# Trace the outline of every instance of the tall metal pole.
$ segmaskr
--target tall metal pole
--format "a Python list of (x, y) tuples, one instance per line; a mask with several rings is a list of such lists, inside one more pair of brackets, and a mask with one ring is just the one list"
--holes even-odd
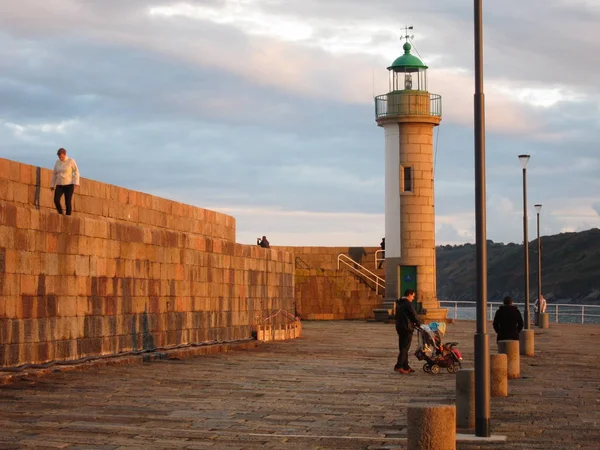
[(475, 434), (479, 437), (489, 437), (491, 433), (490, 428), (490, 385), (489, 340), (486, 330), (487, 326), (487, 265), (486, 212), (486, 177), (485, 154), (485, 102), (483, 90), (483, 44), (482, 21), (482, 0), (474, 0), (475, 84), (474, 106), (475, 154), (475, 207), (476, 241), (477, 302), (476, 307), (476, 333), (474, 337), (475, 351)]
[(525, 294), (525, 300), (524, 329), (530, 329), (530, 280), (529, 257), (528, 234), (528, 225), (527, 200), (526, 167), (523, 167), (523, 228), (524, 256), (525, 278), (524, 286)]
[(539, 323), (539, 313), (541, 313), (541, 302), (540, 300), (542, 296), (542, 264), (541, 247), (540, 224), (540, 213), (542, 206), (541, 204), (535, 205), (537, 216), (537, 236), (538, 258), (538, 278), (537, 282), (538, 304), (538, 325)]

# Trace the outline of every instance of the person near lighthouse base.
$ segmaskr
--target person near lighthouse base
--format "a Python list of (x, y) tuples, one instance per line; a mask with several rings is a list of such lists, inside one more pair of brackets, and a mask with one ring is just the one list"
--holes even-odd
[(378, 264), (377, 269), (380, 269), (382, 265), (385, 261), (385, 237), (383, 237), (381, 241), (380, 246), (382, 252), (381, 255), (381, 259), (380, 259)]
[(406, 289), (403, 297), (396, 301), (396, 312), (395, 316), (396, 326), (396, 331), (398, 335), (399, 348), (399, 352), (394, 371), (404, 374), (408, 374), (415, 371), (408, 365), (408, 354), (412, 340), (413, 331), (415, 327), (419, 327), (420, 323), (418, 319), (412, 303), (416, 295), (414, 290), (410, 289)]

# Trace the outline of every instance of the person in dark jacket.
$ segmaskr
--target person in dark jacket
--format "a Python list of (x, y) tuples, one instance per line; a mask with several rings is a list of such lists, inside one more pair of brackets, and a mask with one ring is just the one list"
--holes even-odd
[(270, 244), (266, 237), (267, 236), (262, 236), (262, 240), (261, 238), (257, 238), (257, 245), (264, 248), (270, 248)]
[(504, 298), (503, 305), (499, 307), (494, 316), (493, 327), (497, 334), (497, 341), (502, 340), (519, 340), (519, 334), (523, 327), (524, 326), (522, 316), (518, 308), (513, 305), (513, 299), (508, 296)]
[(396, 312), (395, 316), (396, 324), (396, 331), (398, 335), (399, 348), (399, 352), (396, 364), (394, 370), (402, 374), (408, 374), (415, 371), (408, 365), (408, 353), (411, 345), (414, 328), (421, 325), (418, 319), (412, 303), (415, 297), (415, 290), (408, 289), (404, 292), (404, 296), (396, 301)]

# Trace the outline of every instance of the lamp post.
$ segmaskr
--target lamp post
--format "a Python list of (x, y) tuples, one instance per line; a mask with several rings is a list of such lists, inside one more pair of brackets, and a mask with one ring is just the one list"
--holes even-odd
[(541, 301), (540, 301), (542, 294), (542, 278), (541, 259), (542, 261), (541, 252), (540, 224), (540, 216), (542, 205), (536, 203), (535, 208), (537, 216), (537, 245), (538, 261), (537, 272), (538, 280), (537, 278), (538, 310), (538, 322), (537, 320), (538, 326), (540, 322), (539, 314), (541, 311)]
[(525, 330), (530, 328), (530, 295), (529, 291), (530, 287), (529, 272), (529, 259), (528, 236), (527, 196), (526, 167), (531, 155), (522, 154), (524, 155), (519, 155), (519, 159), (521, 163), (523, 176), (523, 234), (524, 256), (524, 260), (525, 280), (524, 285), (525, 297), (524, 326)]
[(490, 371), (489, 338), (486, 332), (487, 324), (487, 258), (486, 217), (486, 177), (485, 154), (485, 105), (483, 89), (483, 44), (482, 21), (482, 0), (474, 0), (474, 57), (475, 61), (474, 128), (475, 178), (475, 213), (476, 235), (476, 272), (477, 276), (476, 331), (474, 338), (475, 380), (475, 434), (479, 437), (487, 437), (491, 436), (490, 423)]

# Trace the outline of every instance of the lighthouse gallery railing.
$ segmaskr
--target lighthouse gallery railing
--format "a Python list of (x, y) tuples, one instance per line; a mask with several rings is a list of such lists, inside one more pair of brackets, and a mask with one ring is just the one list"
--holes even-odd
[[(429, 94), (423, 91), (397, 91), (375, 97), (375, 102), (376, 118), (388, 116), (411, 115), (442, 116), (442, 99), (440, 94)], [(429, 95), (429, 102), (422, 100), (425, 95)]]

